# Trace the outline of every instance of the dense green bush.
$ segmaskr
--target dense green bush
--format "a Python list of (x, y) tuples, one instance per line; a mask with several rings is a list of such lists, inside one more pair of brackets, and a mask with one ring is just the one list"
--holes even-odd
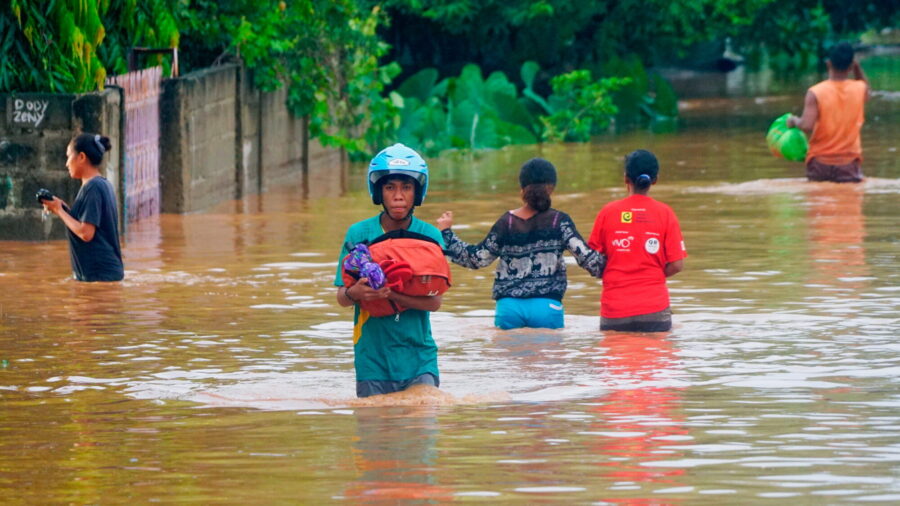
[[(128, 71), (127, 62), (129, 48), (134, 47), (165, 48), (178, 48), (180, 43), (180, 27), (176, 18), (179, 0), (102, 0), (101, 4), (105, 5), (102, 18), (104, 26), (110, 27), (103, 45), (98, 48), (98, 53), (110, 75), (124, 74)], [(156, 54), (141, 62), (147, 66), (163, 64), (167, 75), (171, 64), (171, 59)]]
[[(387, 21), (378, 7), (364, 8), (355, 0), (309, 0), (292, 2), (273, 0), (76, 0), (12, 0), (0, 9), (0, 48), (5, 56), (0, 61), (0, 92), (18, 91), (85, 92), (102, 88), (106, 75), (127, 72), (127, 51), (134, 46), (158, 48), (179, 47), (183, 70), (187, 71), (230, 59), (243, 61), (252, 72), (255, 86), (266, 91), (288, 86), (288, 107), (299, 116), (310, 116), (310, 132), (326, 144), (344, 147), (353, 155), (366, 152), (390, 141), (398, 122), (397, 109), (382, 91), (400, 71), (398, 65), (380, 62), (388, 48), (376, 33), (376, 28)], [(170, 65), (170, 60), (155, 55), (140, 62), (146, 65)]]
[(442, 75), (454, 75), (466, 63), (477, 62), (487, 71), (500, 70), (512, 76), (524, 61), (536, 61), (547, 74), (538, 78), (540, 87), (548, 87), (549, 77), (578, 69), (594, 69), (612, 57), (635, 53), (646, 65), (652, 65), (671, 55), (676, 55), (698, 42), (706, 41), (752, 23), (756, 12), (774, 0), (500, 0), (423, 2), (419, 0), (367, 0), (385, 6), (393, 22), (383, 28), (385, 40), (393, 46), (391, 56), (410, 72), (434, 65)]
[(104, 40), (106, 33), (100, 17), (106, 4), (94, 1), (66, 0), (47, 2), (38, 2), (27, 0), (12, 0), (0, 12), (0, 57), (0, 92), (21, 91), (82, 92), (102, 88), (106, 75), (106, 70), (98, 57), (96, 50)]
[(437, 81), (437, 70), (425, 69), (407, 79), (390, 95), (400, 111), (400, 124), (396, 134), (399, 141), (415, 146), (429, 154), (435, 154), (443, 150), (453, 148), (496, 148), (511, 144), (537, 143), (538, 138), (536, 121), (526, 109), (514, 86), (503, 73), (496, 72), (484, 79), (480, 68), (474, 64), (465, 67), (459, 76)]
[(544, 127), (543, 140), (553, 141), (587, 142), (591, 136), (606, 131), (618, 110), (610, 93), (631, 82), (629, 78), (606, 78), (595, 81), (589, 70), (577, 70), (553, 78), (550, 82), (553, 91), (546, 103), (548, 113), (539, 117)]
[(501, 72), (493, 72), (485, 79), (480, 68), (473, 64), (465, 66), (459, 76), (438, 80), (438, 70), (430, 68), (422, 70), (405, 80), (390, 96), (400, 111), (400, 125), (397, 131), (397, 139), (431, 154), (453, 148), (477, 149), (496, 148), (512, 144), (532, 144), (541, 141), (587, 141), (592, 136), (608, 130), (617, 111), (611, 93), (631, 83), (631, 78), (609, 78), (594, 80), (589, 70), (578, 70), (555, 77), (551, 82), (553, 90), (549, 97), (542, 96), (531, 87), (540, 68), (535, 62), (525, 62), (519, 75), (525, 84), (521, 91)]
[(309, 116), (311, 134), (326, 144), (346, 148), (351, 156), (361, 156), (390, 141), (397, 122), (397, 110), (382, 91), (400, 71), (397, 65), (380, 61), (388, 49), (376, 34), (376, 27), (386, 21), (379, 7), (363, 8), (354, 0), (313, 0), (290, 2), (275, 0), (233, 0), (229, 2), (214, 0), (196, 0), (179, 12), (182, 25), (182, 39), (188, 67), (200, 67), (225, 59), (240, 59), (252, 72), (254, 83), (261, 90), (270, 91), (287, 85), (289, 107), (297, 116)]
[(591, 69), (595, 74), (610, 59), (633, 53), (648, 67), (675, 61), (682, 63), (696, 45), (731, 38), (736, 51), (755, 57), (766, 53), (778, 66), (801, 67), (819, 62), (825, 48), (837, 39), (853, 37), (869, 28), (897, 27), (900, 22), (897, 0), (561, 0), (445, 0), (438, 2), (424, 2), (420, 0), (359, 0), (385, 6), (391, 20), (390, 24), (382, 27), (383, 37), (392, 47), (389, 57), (401, 64), (408, 75), (426, 67), (436, 67), (441, 75), (456, 75), (466, 63), (478, 63), (487, 73), (498, 69), (512, 76), (524, 61), (535, 60), (547, 74), (538, 77), (538, 88), (549, 89), (549, 77), (577, 69)]
[[(183, 72), (228, 60), (242, 60), (252, 71), (255, 86), (264, 91), (287, 86), (289, 108), (297, 115), (310, 117), (310, 132), (326, 144), (346, 148), (352, 156), (363, 157), (398, 137), (431, 153), (449, 147), (487, 148), (546, 140), (584, 140), (611, 127), (649, 126), (654, 129), (671, 128), (677, 115), (676, 97), (667, 82), (647, 67), (686, 56), (694, 45), (731, 38), (737, 51), (744, 51), (751, 63), (765, 60), (777, 68), (801, 67), (819, 63), (825, 46), (838, 38), (872, 28), (895, 26), (900, 19), (895, 0), (848, 2), (844, 0), (500, 0), (423, 2), (412, 0), (7, 0), (0, 10), (0, 92), (21, 91), (82, 92), (101, 88), (107, 74), (125, 72), (128, 47), (179, 47)], [(163, 57), (150, 57), (143, 63), (168, 65)], [(389, 95), (400, 73), (408, 79)]]

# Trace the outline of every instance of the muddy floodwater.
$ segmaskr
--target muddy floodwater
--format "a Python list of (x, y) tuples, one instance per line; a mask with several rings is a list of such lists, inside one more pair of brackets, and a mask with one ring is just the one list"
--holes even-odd
[(636, 147), (653, 150), (662, 162), (661, 176), (651, 195), (671, 205), (680, 219), (689, 254), (684, 271), (670, 280), (674, 329), (662, 334), (601, 333), (597, 330), (600, 285), (570, 259), (565, 330), (499, 331), (493, 327), (492, 268), (472, 272), (453, 266), (454, 286), (432, 318), (444, 395), (364, 406), (355, 403), (350, 310), (336, 305), (332, 285), (339, 246), (348, 225), (375, 213), (364, 186), (364, 164), (350, 167), (343, 190), (340, 176), (312, 178), (307, 188), (289, 182), (262, 195), (197, 214), (169, 215), (128, 227), (124, 250), (127, 280), (117, 285), (72, 282), (65, 242), (1, 242), (0, 251), (0, 503), (286, 503), (483, 501), (487, 502), (698, 504), (900, 502), (900, 97), (895, 89), (875, 92), (863, 131), (865, 183), (854, 185), (805, 182), (802, 165), (773, 158), (763, 141), (770, 120), (802, 105), (802, 88), (791, 93), (742, 98), (683, 100), (681, 128), (670, 134), (629, 133), (581, 145), (532, 146), (431, 159), (432, 183), (417, 216), (432, 222), (446, 209), (455, 211), (458, 235), (478, 241), (501, 213), (518, 205), (517, 168), (533, 155), (553, 160), (561, 174), (553, 205), (571, 215), (585, 237), (600, 206), (623, 195), (621, 158)]

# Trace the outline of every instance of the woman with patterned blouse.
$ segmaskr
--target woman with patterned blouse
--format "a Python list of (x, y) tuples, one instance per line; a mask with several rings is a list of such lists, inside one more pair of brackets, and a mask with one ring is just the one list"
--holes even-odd
[(436, 221), (442, 232), (450, 260), (459, 265), (473, 269), (484, 268), (500, 257), (495, 274), (492, 297), (496, 300), (495, 326), (504, 329), (525, 327), (544, 328), (562, 328), (564, 324), (564, 311), (562, 301), (567, 287), (566, 270), (562, 254), (566, 249), (575, 256), (577, 263), (595, 277), (601, 277), (606, 263), (606, 258), (589, 247), (579, 234), (573, 221), (567, 214), (552, 208), (550, 196), (556, 185), (556, 169), (550, 162), (541, 158), (533, 158), (521, 167), (519, 177), (524, 205), (503, 214), (493, 226), (484, 240), (475, 245), (470, 245), (459, 239), (452, 230), (453, 214), (448, 210)]

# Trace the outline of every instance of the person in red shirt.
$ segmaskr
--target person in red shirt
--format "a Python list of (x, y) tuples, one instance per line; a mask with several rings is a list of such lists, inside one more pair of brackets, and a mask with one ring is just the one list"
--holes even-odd
[(650, 187), (656, 183), (659, 170), (658, 160), (650, 151), (638, 150), (626, 155), (624, 180), (629, 194), (626, 198), (608, 203), (598, 213), (588, 243), (590, 247), (607, 256), (608, 262), (602, 278), (601, 315), (600, 330), (656, 332), (671, 330), (671, 314), (666, 278), (682, 271), (687, 254), (677, 217), (669, 206), (648, 196)]

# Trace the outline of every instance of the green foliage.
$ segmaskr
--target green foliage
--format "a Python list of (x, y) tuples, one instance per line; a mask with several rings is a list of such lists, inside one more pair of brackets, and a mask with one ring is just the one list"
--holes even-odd
[(556, 75), (580, 68), (593, 68), (614, 56), (633, 53), (649, 65), (666, 57), (679, 54), (695, 43), (705, 41), (752, 22), (757, 11), (775, 0), (500, 0), (423, 2), (419, 0), (364, 0), (385, 5), (394, 22), (385, 32), (385, 38), (393, 44), (393, 55), (405, 68), (418, 69), (442, 62), (438, 70), (443, 75), (455, 73), (466, 62), (476, 62), (490, 70), (501, 70), (512, 76), (524, 61), (534, 61), (550, 75)]
[[(800, 66), (817, 61), (831, 41), (861, 33), (869, 28), (897, 27), (900, 20), (897, 0), (562, 0), (447, 0), (436, 2), (417, 0), (360, 0), (383, 5), (394, 21), (383, 33), (393, 47), (391, 56), (412, 73), (422, 68), (436, 66), (441, 75), (454, 75), (465, 63), (476, 62), (486, 71), (501, 70), (512, 76), (525, 61), (536, 61), (550, 76), (581, 68), (596, 70), (611, 58), (634, 53), (648, 67), (683, 58), (694, 45), (731, 37), (738, 51), (771, 54), (779, 66)], [(538, 88), (544, 90), (546, 81), (539, 78)]]
[(678, 115), (677, 98), (670, 84), (658, 74), (648, 72), (637, 55), (632, 54), (624, 58), (613, 57), (602, 66), (602, 74), (629, 80), (613, 92), (613, 101), (619, 109), (616, 116), (617, 122), (623, 126), (631, 126), (643, 124), (647, 122), (654, 128), (660, 125), (673, 123)]
[(589, 70), (577, 70), (572, 72), (554, 77), (550, 82), (553, 92), (548, 102), (552, 111), (550, 115), (540, 117), (544, 126), (543, 139), (549, 141), (588, 142), (591, 136), (604, 132), (610, 125), (610, 120), (618, 111), (610, 93), (631, 82), (630, 78), (606, 78), (595, 81)]
[(810, 68), (820, 63), (830, 45), (841, 39), (853, 39), (867, 30), (896, 27), (900, 24), (900, 11), (896, 0), (870, 0), (857, 2), (842, 0), (783, 0), (766, 4), (758, 9), (750, 23), (723, 33), (733, 37), (739, 50), (747, 54), (754, 63), (766, 63), (777, 70)]
[(494, 72), (484, 79), (480, 68), (475, 64), (466, 65), (458, 76), (439, 81), (436, 69), (424, 69), (405, 80), (391, 95), (393, 102), (400, 110), (400, 124), (397, 134), (398, 141), (414, 146), (431, 155), (453, 148), (473, 149), (496, 148), (512, 144), (532, 144), (541, 141), (587, 141), (590, 137), (608, 129), (616, 109), (610, 93), (630, 82), (629, 78), (613, 78), (594, 80), (589, 70), (577, 70), (552, 79), (553, 92), (547, 99), (535, 92), (532, 87), (535, 75), (541, 71), (535, 62), (526, 62), (520, 71), (525, 85), (521, 92), (502, 72)]
[[(345, 148), (352, 158), (363, 158), (394, 141), (394, 132), (398, 125), (398, 109), (383, 91), (401, 71), (397, 63), (381, 64), (380, 60), (388, 50), (388, 46), (377, 37), (376, 28), (384, 19), (378, 7), (367, 12), (359, 10), (355, 1), (347, 0), (341, 2), (324, 0), (331, 10), (330, 15), (320, 18), (318, 39), (322, 43), (310, 48), (298, 67), (295, 60), (292, 72), (292, 89), (308, 90), (315, 85), (314, 103), (307, 98), (288, 103), (298, 114), (310, 116), (310, 132), (325, 144)], [(318, 81), (309, 80), (307, 76), (317, 71), (322, 72)], [(344, 24), (342, 29), (335, 30), (334, 25)], [(318, 59), (325, 54), (324, 62)], [(327, 111), (322, 104), (328, 104)]]
[[(311, 0), (292, 2), (272, 0), (72, 0), (11, 0), (9, 9), (0, 11), (0, 47), (6, 56), (0, 63), (0, 91), (82, 92), (102, 87), (108, 69), (115, 74), (127, 72), (127, 51), (134, 46), (161, 48), (180, 46), (183, 70), (207, 66), (228, 58), (241, 59), (252, 72), (254, 85), (265, 92), (288, 86), (288, 106), (297, 116), (310, 116), (310, 133), (328, 145), (345, 147), (352, 156), (359, 156), (391, 142), (399, 121), (396, 107), (383, 92), (400, 70), (396, 64), (379, 64), (388, 47), (376, 34), (376, 28), (386, 21), (379, 8), (362, 9), (356, 0)], [(140, 60), (145, 65), (170, 64), (159, 55)]]
[(181, 15), (184, 25), (182, 37), (188, 66), (203, 66), (227, 58), (239, 58), (252, 72), (254, 83), (261, 90), (269, 91), (288, 86), (288, 107), (298, 116), (310, 116), (310, 133), (327, 145), (345, 147), (352, 157), (360, 157), (391, 141), (397, 122), (397, 108), (382, 92), (399, 72), (397, 64), (379, 64), (388, 47), (376, 34), (376, 28), (386, 21), (379, 8), (361, 9), (355, 0), (314, 0), (291, 2), (272, 0), (235, 0), (221, 3), (216, 0), (196, 0)]
[(818, 63), (824, 43), (833, 37), (830, 17), (820, 0), (795, 0), (788, 9), (783, 3), (772, 3), (760, 9), (758, 15), (744, 28), (734, 30), (735, 41), (738, 48), (750, 56), (752, 62), (761, 62), (764, 56), (769, 56), (768, 64), (778, 70), (810, 68)]
[[(181, 39), (180, 26), (177, 19), (182, 3), (177, 0), (125, 0), (119, 1), (105, 0), (101, 3), (109, 6), (103, 14), (103, 24), (112, 28), (107, 35), (106, 42), (97, 50), (111, 75), (128, 73), (127, 61), (130, 47), (164, 48), (178, 48)], [(137, 65), (141, 68), (163, 64), (168, 74), (170, 59), (164, 59), (162, 55), (154, 55), (139, 60)]]
[(75, 93), (90, 91), (102, 87), (106, 76), (106, 71), (95, 50), (103, 41), (106, 34), (98, 9), (101, 5), (95, 0), (59, 0), (46, 3), (26, 0), (11, 0), (0, 14), (0, 49), (4, 55), (0, 63), (0, 91), (42, 91)]
[[(497, 0), (444, 0), (436, 3), (413, 0), (8, 0), (0, 10), (0, 91), (84, 92), (101, 87), (107, 73), (125, 72), (128, 47), (179, 47), (182, 69), (186, 71), (230, 59), (243, 61), (251, 71), (254, 85), (265, 92), (287, 86), (287, 105), (296, 115), (309, 117), (310, 133), (327, 145), (344, 147), (357, 159), (398, 139), (433, 153), (450, 147), (485, 148), (544, 140), (584, 140), (611, 127), (649, 124), (653, 129), (671, 128), (677, 116), (677, 100), (670, 85), (647, 66), (684, 56), (692, 45), (731, 37), (736, 49), (779, 68), (803, 67), (819, 62), (825, 46), (844, 35), (897, 24), (900, 19), (895, 0), (848, 2), (841, 0)], [(385, 96), (402, 68), (411, 75), (389, 96)], [(150, 57), (143, 64), (169, 63), (161, 57)]]
[(459, 76), (437, 81), (437, 70), (425, 69), (407, 79), (391, 95), (393, 102), (400, 110), (400, 123), (396, 134), (399, 141), (417, 147), (428, 154), (435, 154), (446, 149), (457, 148), (497, 148), (511, 144), (528, 144), (537, 142), (539, 124), (525, 106), (514, 84), (509, 81), (504, 74), (496, 72), (484, 79), (480, 68), (475, 65), (466, 65)]

